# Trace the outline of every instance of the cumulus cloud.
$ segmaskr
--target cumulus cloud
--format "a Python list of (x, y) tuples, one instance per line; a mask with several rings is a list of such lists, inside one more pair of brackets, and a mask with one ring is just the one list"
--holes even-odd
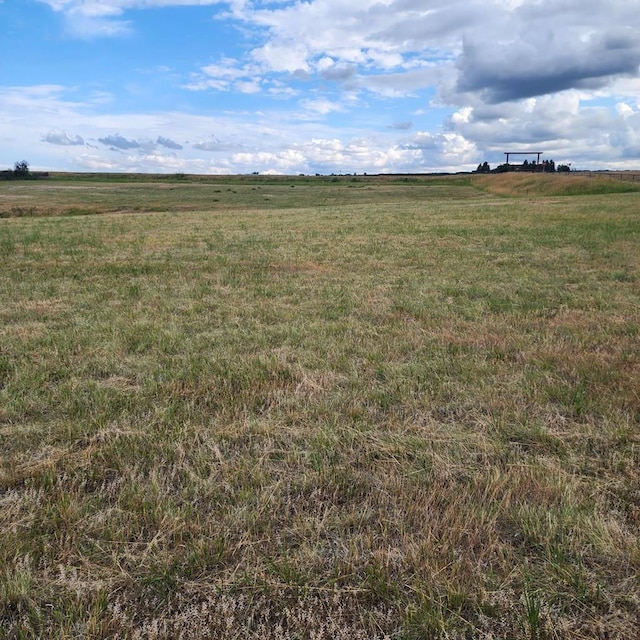
[(410, 166), (413, 170), (428, 169), (428, 160), (419, 148), (409, 145), (403, 146), (392, 142), (378, 139), (374, 136), (357, 138), (344, 141), (336, 140), (314, 141), (313, 148), (307, 148), (307, 152), (311, 160), (327, 172), (329, 167), (342, 166), (344, 171), (369, 172), (398, 172), (407, 171)]
[(243, 172), (252, 172), (257, 171), (264, 174), (288, 174), (304, 172), (308, 165), (303, 153), (295, 149), (284, 149), (277, 152), (262, 151), (260, 152), (241, 152), (233, 155), (231, 159), (234, 166), (242, 167)]
[(224, 142), (220, 140), (215, 136), (212, 135), (208, 138), (197, 142), (192, 145), (192, 148), (198, 150), (208, 152), (224, 152), (237, 151), (240, 145), (229, 142)]
[(211, 90), (224, 91), (232, 91), (249, 94), (259, 92), (261, 88), (260, 70), (253, 64), (244, 64), (240, 61), (230, 58), (223, 58), (219, 62), (206, 65), (198, 72), (193, 73), (190, 82), (184, 85), (184, 88), (195, 91)]
[(320, 72), (320, 76), (325, 79), (334, 81), (343, 82), (353, 78), (357, 72), (357, 67), (354, 65), (333, 65), (329, 67), (321, 68)]
[(350, 4), (333, 0), (314, 0), (304, 3), (283, 3), (275, 8), (257, 9), (248, 3), (240, 14), (245, 21), (266, 28), (266, 41), (252, 52), (253, 58), (261, 63), (265, 72), (317, 73), (321, 78), (340, 82), (357, 80), (360, 87), (389, 96), (399, 96), (431, 86), (437, 87), (441, 101), (459, 104), (469, 100), (464, 94), (474, 93), (479, 101), (494, 103), (550, 94), (574, 88), (592, 90), (609, 86), (617, 77), (636, 75), (640, 64), (640, 33), (634, 25), (638, 23), (638, 10), (624, 0), (612, 0), (606, 4), (592, 0), (558, 2), (554, 0), (453, 0), (445, 5), (434, 0), (364, 0)]
[(42, 139), (44, 141), (52, 144), (64, 146), (77, 146), (85, 144), (84, 140), (80, 135), (72, 136), (68, 132), (54, 129), (48, 132)]
[(221, 144), (216, 140), (211, 140), (207, 141), (204, 141), (193, 144), (193, 148), (203, 151), (209, 151), (214, 152), (223, 150)]
[[(575, 88), (588, 89), (602, 88), (621, 75), (637, 75), (640, 62), (640, 31), (638, 27), (638, 7), (626, 0), (564, 0), (451, 0), (445, 4), (435, 0), (361, 0), (349, 4), (341, 0), (284, 1), (266, 4), (239, 0), (40, 0), (74, 20), (90, 21), (96, 33), (115, 35), (131, 26), (124, 18), (128, 10), (170, 6), (230, 5), (233, 18), (259, 30), (260, 40), (244, 61), (223, 60), (203, 67), (187, 86), (191, 88), (257, 92), (266, 74), (318, 74), (323, 79), (341, 82), (367, 77), (362, 86), (391, 96), (435, 84), (451, 100), (458, 94), (475, 93), (485, 102), (494, 103), (544, 95)], [(436, 77), (423, 71), (429, 63), (448, 69), (448, 80), (439, 85)]]
[(387, 144), (374, 138), (354, 138), (349, 140), (312, 138), (311, 139), (274, 151), (245, 152), (234, 154), (231, 158), (232, 165), (246, 172), (257, 171), (264, 174), (324, 173), (338, 172), (349, 173), (407, 171), (411, 167), (414, 171), (417, 166), (426, 170), (428, 165), (420, 149), (403, 147), (393, 144)]
[(413, 126), (413, 122), (409, 121), (400, 121), (393, 123), (390, 127), (391, 129), (403, 131), (404, 130), (408, 130), (412, 128)]
[(131, 9), (141, 9), (168, 6), (195, 6), (219, 4), (225, 0), (37, 0), (40, 2), (49, 5), (53, 10), (71, 13), (78, 13), (90, 17), (106, 17), (119, 16), (125, 11)]
[(299, 116), (303, 118), (310, 115), (310, 114), (314, 116), (318, 114), (325, 115), (334, 112), (339, 112), (344, 110), (344, 104), (324, 98), (318, 98), (316, 99), (304, 99), (299, 102), (301, 106), (307, 114)]
[(125, 150), (136, 149), (141, 146), (139, 142), (135, 140), (131, 140), (124, 137), (119, 134), (115, 134), (97, 139), (101, 143), (108, 146), (113, 149), (120, 150)]
[(469, 140), (459, 132), (440, 132), (418, 131), (404, 141), (400, 148), (409, 151), (414, 151), (423, 165), (432, 171), (457, 170), (452, 167), (470, 166), (480, 158), (480, 153), (474, 142)]
[(605, 106), (598, 99), (590, 100), (589, 95), (577, 90), (569, 90), (562, 93), (532, 98), (522, 101), (462, 108), (452, 115), (447, 124), (450, 130), (470, 141), (483, 151), (483, 158), (493, 162), (501, 162), (503, 158), (502, 152), (516, 147), (544, 151), (546, 156), (561, 162), (571, 162), (574, 166), (602, 168), (604, 162), (609, 166), (620, 166), (637, 151), (640, 137), (636, 132), (640, 130), (640, 112), (627, 104), (621, 109)]
[(60, 12), (64, 15), (68, 32), (75, 36), (84, 38), (103, 37), (117, 37), (130, 34), (134, 29), (133, 22), (120, 18), (127, 11), (172, 6), (197, 6), (223, 4), (244, 5), (243, 0), (232, 0), (228, 2), (222, 0), (55, 0), (36, 0), (48, 5), (56, 12)]
[[(223, 6), (219, 20), (233, 19), (246, 36), (242, 46), (220, 51), (212, 41), (211, 50), (181, 83), (188, 109), (208, 98), (207, 93), (222, 92), (218, 117), (196, 119), (180, 113), (99, 117), (108, 107), (64, 101), (62, 87), (0, 91), (0, 125), (5, 140), (11, 137), (18, 123), (29, 135), (29, 119), (46, 110), (56, 127), (40, 139), (51, 153), (95, 140), (115, 151), (122, 166), (155, 166), (167, 158), (167, 168), (182, 160), (190, 167), (216, 171), (319, 171), (434, 170), (470, 168), (480, 160), (502, 159), (502, 149), (541, 146), (557, 160), (574, 160), (574, 166), (608, 158), (611, 163), (630, 163), (640, 147), (638, 97), (640, 93), (640, 5), (628, 0), (452, 0), (304, 0), (255, 0), (39, 0), (65, 16), (68, 27), (86, 35), (116, 36), (134, 30), (141, 14), (132, 11), (164, 6)], [(208, 135), (209, 131), (224, 132), (224, 142)]]
[(592, 34), (584, 38), (568, 38), (567, 34), (557, 33), (549, 28), (545, 33), (526, 31), (513, 40), (495, 44), (492, 48), (485, 42), (476, 38), (466, 40), (458, 65), (460, 72), (458, 87), (460, 91), (479, 92), (486, 102), (501, 102), (560, 92), (572, 88), (597, 89), (607, 85), (617, 76), (636, 74), (640, 63), (640, 31), (629, 28), (616, 28), (607, 33)]
[(182, 150), (184, 146), (170, 139), (163, 136), (159, 136), (156, 141), (158, 145), (163, 146), (169, 149), (176, 150)]

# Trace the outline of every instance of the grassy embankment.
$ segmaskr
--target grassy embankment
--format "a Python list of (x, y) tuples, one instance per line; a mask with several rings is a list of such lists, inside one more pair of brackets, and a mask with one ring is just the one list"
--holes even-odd
[(220, 180), (166, 184), (50, 182), (0, 184), (0, 252), (0, 637), (97, 638), (135, 637), (296, 638), (636, 638), (640, 600), (640, 434), (640, 223), (638, 194), (521, 198), (490, 195), (505, 190), (503, 176), (489, 176), (481, 192), (464, 181), (326, 180)]

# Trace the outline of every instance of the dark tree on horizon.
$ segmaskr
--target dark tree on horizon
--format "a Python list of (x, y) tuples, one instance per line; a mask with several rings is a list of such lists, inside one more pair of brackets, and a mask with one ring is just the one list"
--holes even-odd
[(15, 163), (14, 168), (14, 175), (19, 178), (24, 178), (29, 176), (29, 165), (26, 160), (22, 160)]

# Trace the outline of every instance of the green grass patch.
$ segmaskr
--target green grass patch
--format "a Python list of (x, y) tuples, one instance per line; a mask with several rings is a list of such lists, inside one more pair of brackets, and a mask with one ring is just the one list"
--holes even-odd
[(639, 555), (640, 283), (638, 198), (636, 194), (522, 198), (488, 195), (465, 179), (259, 178), (218, 179), (46, 181), (0, 184), (0, 211), (21, 199), (41, 214), (3, 218), (0, 228), (0, 638), (132, 637), (397, 638), (498, 637), (523, 638), (598, 637), (605, 619), (610, 637), (634, 638), (640, 609)]

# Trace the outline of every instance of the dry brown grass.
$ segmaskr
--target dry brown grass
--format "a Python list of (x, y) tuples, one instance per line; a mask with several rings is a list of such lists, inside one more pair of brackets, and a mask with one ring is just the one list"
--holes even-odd
[[(398, 204), (312, 205), (318, 193), (276, 181), (269, 189), (298, 190), (299, 208), (195, 211), (1, 220), (4, 268), (0, 276), (0, 487), (0, 637), (103, 638), (417, 638), (635, 639), (640, 608), (640, 439), (640, 381), (637, 195), (509, 200), (450, 186), (446, 197), (423, 197), (426, 185), (405, 186)], [(113, 185), (115, 202), (125, 196)]]
[(546, 196), (579, 195), (596, 195), (610, 193), (624, 193), (640, 191), (640, 177), (633, 172), (626, 175), (620, 174), (579, 172), (575, 173), (555, 173), (543, 174), (519, 172), (485, 175), (473, 175), (473, 184), (493, 194), (512, 196), (531, 196), (535, 197)]

